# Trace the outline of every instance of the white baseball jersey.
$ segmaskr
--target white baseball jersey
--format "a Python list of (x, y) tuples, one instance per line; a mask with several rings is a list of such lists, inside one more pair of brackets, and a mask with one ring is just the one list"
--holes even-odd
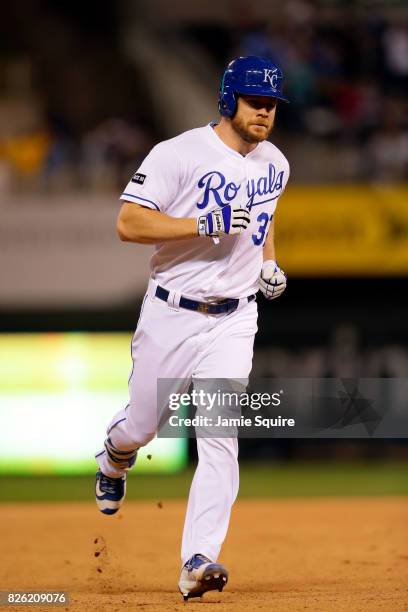
[(120, 199), (139, 204), (177, 218), (196, 218), (226, 204), (238, 203), (251, 211), (251, 222), (247, 229), (239, 235), (222, 235), (218, 244), (208, 237), (200, 237), (157, 244), (151, 262), (151, 276), (163, 287), (177, 291), (188, 297), (203, 300), (244, 297), (257, 292), (263, 257), (262, 250), (276, 206), (289, 178), (289, 163), (278, 148), (268, 141), (261, 142), (247, 155), (243, 156), (225, 144), (214, 131), (212, 124), (182, 133), (174, 138), (161, 142), (152, 149), (128, 184)]

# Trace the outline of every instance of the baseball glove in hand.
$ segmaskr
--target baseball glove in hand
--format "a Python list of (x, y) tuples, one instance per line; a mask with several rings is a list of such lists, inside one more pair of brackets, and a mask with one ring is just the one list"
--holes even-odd
[(197, 221), (198, 236), (206, 236), (216, 238), (221, 235), (226, 234), (239, 234), (248, 228), (250, 221), (250, 212), (245, 208), (241, 208), (236, 204), (217, 208), (206, 214), (199, 217)]
[(264, 296), (269, 300), (275, 299), (281, 295), (286, 288), (287, 280), (285, 275), (274, 260), (266, 260), (263, 264), (259, 282), (260, 289)]

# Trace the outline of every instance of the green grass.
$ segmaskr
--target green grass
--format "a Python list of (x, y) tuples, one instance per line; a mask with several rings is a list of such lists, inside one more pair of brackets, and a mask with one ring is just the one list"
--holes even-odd
[[(268, 464), (248, 463), (241, 466), (241, 475), (240, 498), (270, 498), (332, 496), (365, 496), (408, 495), (408, 462), (381, 462), (359, 463), (341, 462), (279, 464), (274, 461)], [(60, 477), (19, 477), (2, 477), (0, 487), (0, 501), (93, 501), (93, 476)], [(147, 475), (130, 475), (127, 499), (152, 499), (158, 501), (164, 499), (183, 498), (187, 496), (193, 472), (193, 467), (173, 476)]]

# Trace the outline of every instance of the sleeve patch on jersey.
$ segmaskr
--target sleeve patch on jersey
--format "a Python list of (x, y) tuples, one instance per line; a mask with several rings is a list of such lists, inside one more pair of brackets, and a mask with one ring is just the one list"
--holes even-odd
[(131, 180), (131, 182), (137, 183), (143, 185), (145, 181), (146, 177), (146, 175), (138, 172), (136, 173), (135, 173)]

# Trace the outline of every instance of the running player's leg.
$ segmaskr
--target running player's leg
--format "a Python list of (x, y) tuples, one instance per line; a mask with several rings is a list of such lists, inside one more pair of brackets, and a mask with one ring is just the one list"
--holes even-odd
[[(196, 553), (202, 553), (213, 561), (217, 560), (221, 547), (227, 532), (232, 506), (236, 498), (239, 486), (238, 441), (233, 437), (218, 438), (198, 437), (197, 444), (199, 461), (191, 486), (183, 534), (181, 555), (183, 563)], [(256, 303), (252, 302), (232, 314), (219, 318), (208, 336), (208, 344), (201, 360), (193, 375), (195, 383), (199, 383), (199, 378), (210, 379), (217, 378), (247, 380), (252, 366), (253, 343), (256, 330), (257, 309)]]
[(168, 406), (157, 406), (158, 398), (157, 389), (158, 379), (175, 379), (173, 392), (181, 393), (187, 390), (188, 381), (191, 377), (196, 349), (196, 337), (205, 323), (204, 316), (181, 309), (177, 310), (169, 307), (167, 303), (155, 298), (147, 297), (132, 343), (132, 354), (133, 366), (129, 381), (129, 391), (130, 397), (128, 406), (115, 415), (107, 430), (107, 441), (104, 448), (96, 457), (102, 473), (112, 478), (120, 478), (126, 472), (126, 460), (139, 448), (147, 444), (156, 434), (159, 416)]

